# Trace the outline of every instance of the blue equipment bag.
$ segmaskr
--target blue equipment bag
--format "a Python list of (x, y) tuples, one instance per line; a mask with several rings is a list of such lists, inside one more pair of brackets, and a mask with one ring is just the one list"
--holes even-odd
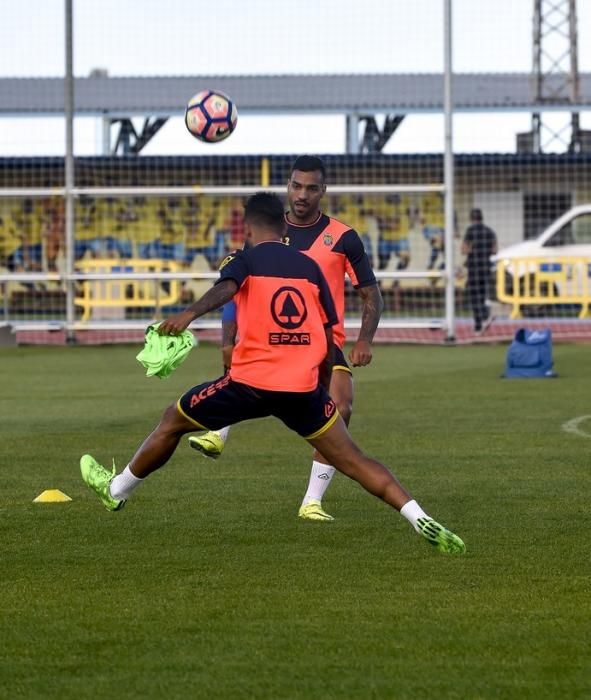
[(550, 329), (533, 331), (523, 328), (517, 331), (507, 353), (505, 372), (503, 376), (507, 378), (548, 378), (557, 376), (553, 370), (552, 347), (552, 337)]

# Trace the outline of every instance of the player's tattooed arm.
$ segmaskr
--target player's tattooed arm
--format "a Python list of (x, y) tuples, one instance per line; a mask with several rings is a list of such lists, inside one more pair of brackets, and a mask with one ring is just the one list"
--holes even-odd
[(211, 288), (196, 302), (181, 312), (172, 316), (161, 323), (158, 328), (158, 333), (166, 335), (175, 335), (185, 330), (193, 320), (221, 306), (231, 300), (238, 290), (238, 285), (235, 280), (229, 278), (223, 280)]
[(237, 335), (237, 322), (234, 320), (224, 320), (222, 323), (222, 354), (224, 369), (227, 370), (231, 365), (231, 359)]
[(237, 333), (237, 322), (234, 320), (230, 321), (223, 321), (222, 326), (222, 347), (235, 345)]
[(349, 354), (349, 358), (353, 366), (363, 366), (369, 364), (372, 358), (371, 345), (378, 326), (380, 317), (384, 306), (381, 293), (377, 284), (366, 286), (357, 290), (363, 301), (361, 325), (358, 337)]
[(376, 332), (384, 305), (381, 293), (377, 283), (369, 286), (360, 288), (357, 291), (363, 300), (363, 304), (361, 326), (358, 339), (371, 343)]

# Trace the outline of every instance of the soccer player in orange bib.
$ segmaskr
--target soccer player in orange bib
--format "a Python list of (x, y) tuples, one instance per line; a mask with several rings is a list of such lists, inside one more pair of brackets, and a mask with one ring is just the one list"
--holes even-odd
[[(329, 391), (344, 421), (348, 426), (352, 412), (353, 394), (352, 374), (343, 352), (345, 340), (344, 322), (345, 310), (345, 274), (349, 277), (363, 304), (360, 330), (357, 338), (348, 355), (349, 362), (355, 367), (368, 365), (372, 358), (371, 346), (383, 307), (381, 294), (361, 239), (357, 232), (348, 225), (321, 212), (320, 202), (326, 191), (326, 170), (322, 160), (314, 156), (300, 156), (292, 165), (287, 190), (289, 209), (286, 215), (287, 230), (284, 240), (288, 245), (306, 254), (318, 263), (330, 287), (337, 311), (338, 321), (334, 328), (335, 359)], [(336, 470), (327, 457), (315, 450), (308, 486), (299, 510), (299, 516), (305, 519), (326, 523), (335, 519), (322, 508), (322, 499)], [(206, 456), (216, 458), (222, 453), (229, 429), (225, 427), (218, 431), (213, 431), (201, 436), (190, 436), (189, 444)], [(226, 365), (229, 358), (228, 350), (229, 336), (233, 317), (224, 310), (223, 349)]]
[(428, 542), (444, 553), (462, 554), (466, 547), (459, 537), (428, 516), (385, 466), (363, 454), (351, 439), (344, 421), (328, 391), (332, 366), (333, 332), (337, 317), (328, 285), (318, 265), (309, 257), (281, 243), (285, 227), (282, 203), (274, 194), (260, 193), (250, 198), (245, 207), (245, 235), (253, 247), (238, 252), (222, 267), (218, 281), (203, 297), (183, 311), (164, 321), (157, 330), (162, 334), (175, 335), (184, 331), (191, 321), (237, 297), (239, 338), (234, 350), (230, 371), (219, 378), (193, 387), (165, 410), (158, 425), (146, 439), (121, 474), (107, 470), (88, 454), (80, 459), (82, 478), (110, 511), (118, 511), (147, 476), (164, 465), (174, 453), (183, 435), (200, 430), (209, 430), (260, 417), (275, 416), (303, 437), (338, 469), (401, 513)]

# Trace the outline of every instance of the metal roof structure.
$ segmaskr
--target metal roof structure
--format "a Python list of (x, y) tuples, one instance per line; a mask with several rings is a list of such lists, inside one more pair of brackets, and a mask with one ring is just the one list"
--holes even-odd
[[(133, 115), (170, 116), (181, 114), (188, 99), (202, 89), (215, 88), (231, 95), (242, 113), (260, 114), (277, 113), (335, 113), (342, 114), (387, 113), (406, 114), (426, 112), (436, 113), (443, 111), (443, 74), (423, 73), (413, 74), (297, 75), (111, 77), (102, 75), (74, 78), (75, 114), (92, 116), (128, 117)], [(580, 74), (580, 99), (575, 105), (564, 97), (542, 102), (536, 101), (535, 77), (529, 73), (462, 74), (453, 75), (453, 97), (455, 112), (536, 111), (583, 111), (591, 108), (591, 73)], [(64, 79), (57, 78), (0, 78), (0, 116), (55, 114), (64, 113)], [(557, 83), (564, 79), (560, 76), (553, 76)]]

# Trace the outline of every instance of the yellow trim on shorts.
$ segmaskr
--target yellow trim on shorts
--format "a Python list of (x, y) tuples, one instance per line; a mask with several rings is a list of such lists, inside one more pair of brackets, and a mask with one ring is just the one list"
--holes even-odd
[(332, 370), (335, 371), (335, 370), (344, 371), (350, 374), (352, 374), (352, 372), (350, 368), (346, 366), (340, 365), (333, 365)]
[(338, 409), (335, 408), (335, 412), (333, 415), (325, 425), (317, 431), (312, 434), (304, 437), (307, 440), (314, 439), (323, 433), (327, 430), (333, 425), (340, 415)]
[(176, 404), (177, 409), (182, 416), (184, 417), (198, 428), (198, 429), (203, 430), (207, 430), (209, 429), (204, 426), (203, 426), (199, 423), (186, 414), (181, 408), (180, 399), (179, 399)]

